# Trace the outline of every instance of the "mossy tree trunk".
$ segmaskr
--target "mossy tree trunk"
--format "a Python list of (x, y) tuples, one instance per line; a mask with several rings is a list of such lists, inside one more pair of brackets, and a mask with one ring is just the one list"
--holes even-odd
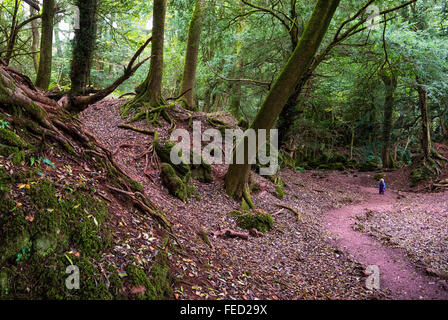
[(137, 88), (137, 95), (134, 99), (135, 102), (144, 102), (149, 103), (150, 106), (157, 106), (163, 104), (163, 100), (161, 92), (162, 87), (163, 67), (163, 55), (165, 19), (166, 13), (167, 0), (154, 0), (153, 9), (152, 42), (150, 68), (147, 77), (143, 83)]
[(85, 95), (88, 84), (93, 58), (95, 47), (97, 26), (96, 15), (98, 4), (98, 0), (78, 0), (74, 3), (78, 6), (80, 15), (79, 20), (80, 28), (75, 30), (75, 36), (73, 42), (73, 49), (70, 74), (71, 86), (70, 97)]
[(188, 37), (185, 60), (182, 79), (179, 94), (185, 93), (182, 98), (188, 109), (194, 110), (196, 108), (194, 100), (194, 93), (198, 61), (198, 57), (202, 25), (204, 0), (196, 0), (195, 8), (189, 26)]
[(423, 155), (425, 160), (428, 160), (431, 156), (432, 152), (431, 151), (432, 146), (431, 141), (431, 128), (427, 102), (427, 93), (425, 88), (420, 84), (417, 78), (417, 87), (421, 117), (422, 132), (421, 141)]
[(393, 163), (391, 155), (391, 141), (392, 119), (394, 104), (394, 94), (397, 87), (397, 76), (393, 72), (383, 71), (379, 74), (385, 86), (385, 90), (386, 92), (385, 96), (384, 111), (383, 132), (382, 143), (381, 156), (384, 169), (393, 167)]
[[(289, 97), (292, 92), (309, 67), (316, 52), (320, 45), (323, 38), (327, 31), (332, 18), (339, 4), (340, 0), (319, 0), (316, 4), (312, 15), (301, 37), (299, 42), (284, 68), (272, 86), (259, 111), (251, 126), (254, 130), (261, 129), (265, 129), (270, 130), (274, 125)], [(247, 161), (245, 164), (231, 164), (227, 172), (225, 180), (228, 195), (238, 198), (249, 192), (248, 187), (248, 181), (250, 169), (250, 165)], [(247, 152), (247, 144), (245, 149)]]
[(50, 83), (51, 75), (52, 54), (53, 42), (53, 31), (56, 1), (54, 0), (43, 0), (42, 21), (42, 26), (40, 46), (39, 64), (38, 69), (36, 80), (36, 86), (44, 90), (47, 90)]

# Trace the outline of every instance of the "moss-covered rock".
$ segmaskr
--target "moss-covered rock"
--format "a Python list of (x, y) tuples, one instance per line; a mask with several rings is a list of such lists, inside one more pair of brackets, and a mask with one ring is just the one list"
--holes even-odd
[(264, 212), (258, 209), (255, 213), (250, 212), (241, 214), (237, 218), (237, 223), (239, 227), (249, 230), (254, 228), (263, 233), (267, 231), (272, 229), (274, 222), (272, 216), (268, 213)]
[(161, 176), (163, 184), (167, 187), (170, 193), (185, 202), (189, 199), (187, 187), (183, 180), (179, 177), (174, 169), (170, 164), (166, 163), (162, 163), (161, 168)]
[(375, 171), (379, 169), (379, 166), (377, 162), (373, 161), (365, 161), (367, 162), (359, 163), (358, 166), (359, 171), (364, 172)]
[[(190, 177), (201, 182), (207, 183), (212, 181), (211, 168), (210, 164), (205, 161), (201, 155), (201, 164), (194, 164), (193, 161), (194, 154), (195, 153), (191, 152), (189, 162), (185, 157), (179, 149), (179, 157), (184, 160), (179, 164), (173, 164), (171, 160), (171, 151), (175, 144), (174, 142), (168, 141), (161, 143), (159, 141), (155, 141), (154, 146), (157, 154), (163, 163), (164, 162), (170, 164), (175, 170), (180, 177), (188, 182)], [(188, 177), (188, 179), (184, 178)]]

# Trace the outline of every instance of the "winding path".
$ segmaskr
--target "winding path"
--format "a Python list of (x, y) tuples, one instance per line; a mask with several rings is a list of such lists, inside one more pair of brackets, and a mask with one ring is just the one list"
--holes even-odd
[(410, 299), (414, 300), (423, 299), (448, 299), (448, 292), (440, 287), (438, 283), (439, 279), (427, 275), (424, 270), (415, 267), (407, 257), (404, 249), (394, 248), (386, 246), (367, 234), (353, 230), (352, 226), (356, 221), (355, 216), (370, 210), (380, 212), (392, 212), (396, 199), (397, 195), (389, 190), (385, 195), (379, 195), (377, 189), (371, 188), (359, 187), (361, 191), (366, 193), (367, 199), (365, 202), (332, 210), (326, 213), (324, 217), (323, 225), (335, 238), (336, 245), (353, 256), (359, 262), (365, 265), (378, 265), (380, 273), (380, 286), (390, 290), (392, 299)]

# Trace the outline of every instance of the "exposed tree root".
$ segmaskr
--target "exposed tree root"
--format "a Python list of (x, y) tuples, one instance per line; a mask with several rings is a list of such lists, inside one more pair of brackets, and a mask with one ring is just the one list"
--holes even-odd
[(248, 240), (249, 238), (249, 234), (235, 231), (228, 228), (225, 228), (225, 229), (214, 231), (213, 234), (215, 237), (234, 238), (240, 238), (244, 240)]
[[(176, 241), (180, 245), (173, 233), (168, 219), (164, 216), (163, 211), (142, 194), (140, 185), (126, 174), (114, 161), (113, 154), (99, 144), (95, 137), (82, 129), (80, 122), (76, 119), (56, 102), (42, 95), (40, 91), (35, 88), (29, 78), (8, 67), (0, 59), (0, 108), (4, 109), (8, 114), (12, 114), (13, 121), (16, 126), (24, 129), (30, 136), (39, 138), (42, 149), (52, 143), (71, 154), (81, 156), (99, 171), (106, 173), (103, 178), (106, 185), (111, 183), (115, 186), (107, 186), (110, 190), (122, 196), (144, 214), (148, 214), (156, 220)], [(20, 144), (20, 149), (25, 150), (38, 145), (39, 141), (33, 141), (29, 140), (25, 143), (18, 139), (13, 143)], [(11, 137), (19, 137), (11, 131)], [(152, 133), (157, 139), (157, 131)]]
[(281, 204), (276, 204), (278, 207), (290, 210), (292, 212), (296, 215), (298, 222), (301, 222), (302, 218), (302, 214), (296, 210), (291, 207)]

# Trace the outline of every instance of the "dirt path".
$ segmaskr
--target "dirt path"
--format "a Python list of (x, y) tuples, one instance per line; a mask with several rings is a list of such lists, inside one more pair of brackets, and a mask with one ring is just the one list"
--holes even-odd
[(396, 194), (390, 191), (383, 195), (379, 195), (377, 189), (371, 188), (359, 187), (361, 191), (365, 192), (367, 200), (363, 203), (347, 206), (330, 211), (325, 214), (323, 224), (328, 231), (335, 236), (335, 241), (337, 246), (351, 254), (358, 261), (366, 265), (375, 265), (379, 267), (380, 275), (380, 284), (381, 288), (390, 289), (392, 299), (448, 299), (448, 292), (440, 288), (436, 281), (439, 279), (426, 275), (425, 271), (415, 267), (406, 255), (404, 249), (393, 248), (383, 245), (379, 241), (368, 235), (359, 231), (355, 231), (352, 227), (356, 220), (356, 215), (363, 214), (370, 210), (378, 212), (393, 212), (393, 207), (396, 201)]

